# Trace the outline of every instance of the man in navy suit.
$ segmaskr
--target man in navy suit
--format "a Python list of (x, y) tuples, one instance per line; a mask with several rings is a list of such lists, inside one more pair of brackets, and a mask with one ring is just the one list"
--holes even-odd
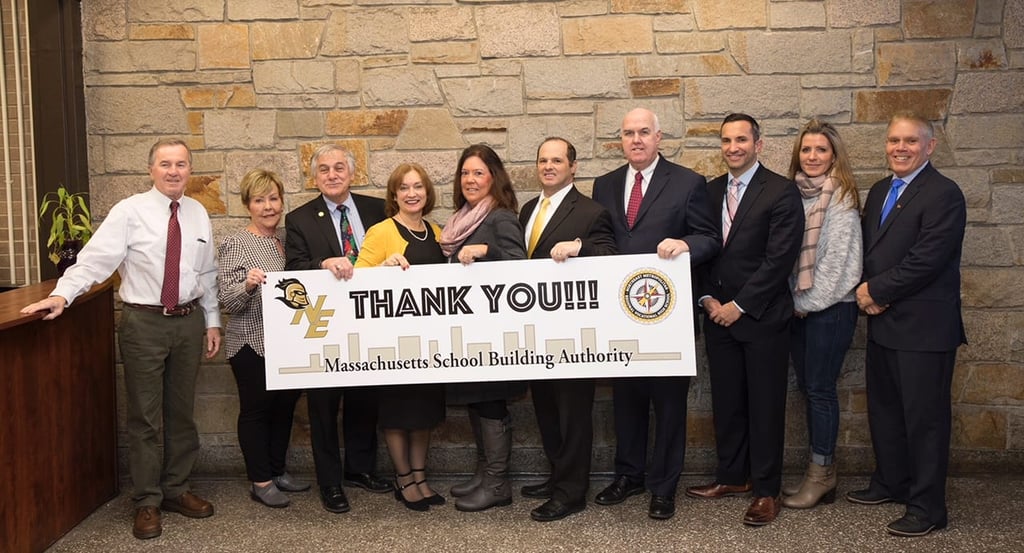
[(928, 161), (937, 143), (930, 121), (911, 113), (898, 113), (889, 122), (885, 150), (892, 175), (875, 183), (868, 194), (863, 218), (864, 256), (863, 283), (855, 290), (859, 307), (869, 315), (866, 360), (866, 380), (869, 423), (877, 463), (868, 488), (847, 493), (850, 502), (871, 505), (893, 501), (906, 504), (905, 516), (887, 525), (888, 533), (909, 537), (922, 536), (947, 525), (945, 489), (950, 443), (951, 415), (951, 384), (957, 348), (966, 341), (961, 314), (959, 267), (966, 222), (965, 198), (957, 184), (938, 172)]
[(789, 323), (794, 309), (788, 282), (801, 247), (805, 221), (801, 197), (794, 183), (762, 166), (757, 159), (763, 145), (757, 120), (745, 114), (729, 114), (721, 125), (721, 151), (729, 171), (709, 183), (711, 205), (725, 240), (720, 254), (699, 279), (700, 304), (705, 312), (704, 334), (709, 363), (718, 466), (714, 483), (687, 488), (687, 496), (710, 499), (753, 491), (754, 497), (743, 518), (746, 525), (759, 526), (772, 522), (781, 510), (780, 492), (785, 430), (785, 412), (789, 356)]
[[(351, 279), (354, 260), (366, 231), (371, 226), (385, 219), (384, 202), (380, 199), (349, 193), (354, 169), (353, 155), (335, 144), (325, 144), (316, 150), (311, 159), (310, 170), (321, 195), (290, 212), (286, 217), (286, 270), (327, 269), (339, 279)], [(339, 513), (347, 512), (350, 507), (341, 484), (358, 486), (377, 493), (390, 492), (391, 484), (374, 476), (377, 442), (376, 434), (377, 404), (371, 388), (350, 388), (344, 391), (343, 428), (345, 447), (344, 473), (339, 448), (337, 416), (343, 392), (342, 388), (316, 388), (307, 391), (312, 448), (322, 504), (327, 511)], [(344, 228), (346, 240), (348, 246), (343, 245), (342, 234)]]
[[(662, 135), (657, 116), (647, 109), (634, 109), (624, 116), (620, 137), (627, 164), (594, 180), (593, 197), (611, 213), (617, 248), (620, 254), (656, 253), (663, 258), (672, 258), (689, 251), (691, 267), (696, 267), (714, 257), (720, 249), (721, 239), (707, 202), (706, 179), (691, 170), (668, 161), (657, 152)], [(595, 497), (598, 505), (614, 505), (647, 489), (652, 493), (648, 514), (653, 519), (670, 519), (675, 513), (674, 499), (685, 455), (687, 395), (690, 377), (616, 378), (612, 383), (616, 444), (614, 481)], [(647, 464), (649, 414), (652, 403), (656, 420), (653, 452)]]
[[(574, 179), (577, 167), (575, 147), (565, 138), (551, 137), (544, 140), (537, 150), (537, 170), (543, 194), (525, 203), (519, 215), (530, 259), (553, 259), (557, 262), (564, 262), (570, 257), (602, 255), (614, 255), (616, 251), (611, 217), (605, 208), (576, 189)], [(523, 486), (521, 492), (524, 496), (549, 500), (530, 512), (531, 517), (540, 523), (557, 520), (585, 509), (591, 462), (593, 434), (592, 414), (595, 386), (594, 379), (542, 380), (531, 382), (531, 394), (545, 453), (551, 465), (551, 474), (548, 480), (539, 484)]]

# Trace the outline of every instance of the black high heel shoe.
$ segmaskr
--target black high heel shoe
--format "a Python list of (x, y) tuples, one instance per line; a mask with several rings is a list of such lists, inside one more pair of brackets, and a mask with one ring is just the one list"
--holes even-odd
[[(423, 501), (432, 506), (439, 506), (446, 503), (446, 499), (435, 492), (431, 495), (424, 495), (421, 489), (421, 494), (423, 496)], [(417, 480), (412, 483), (418, 486), (427, 484), (425, 474), (425, 469), (411, 469), (411, 473), (419, 472), (424, 474), (424, 478), (421, 480)], [(432, 490), (428, 485), (428, 489)]]
[(403, 503), (405, 507), (411, 510), (422, 512), (427, 511), (430, 505), (425, 498), (415, 501), (411, 501), (405, 498), (403, 491), (407, 488), (417, 486), (415, 481), (403, 485), (399, 483), (399, 478), (411, 477), (412, 471), (402, 474), (396, 474), (395, 479), (395, 489), (394, 491), (395, 499)]

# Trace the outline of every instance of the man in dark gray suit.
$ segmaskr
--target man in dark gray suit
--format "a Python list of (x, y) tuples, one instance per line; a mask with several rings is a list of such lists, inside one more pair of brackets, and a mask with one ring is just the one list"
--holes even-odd
[[(689, 169), (670, 162), (659, 154), (658, 149), (662, 135), (657, 116), (647, 109), (634, 109), (624, 116), (621, 132), (622, 147), (628, 163), (594, 181), (593, 198), (610, 212), (619, 254), (656, 253), (663, 258), (673, 258), (688, 250), (692, 268), (714, 258), (722, 245), (707, 200), (706, 179)], [(685, 455), (687, 395), (690, 377), (635, 378), (613, 379), (613, 406), (616, 436), (615, 481), (596, 496), (595, 502), (600, 505), (614, 505), (647, 489), (652, 493), (648, 514), (653, 519), (669, 519), (676, 513), (674, 499)], [(655, 441), (650, 463), (646, 463), (650, 407), (653, 403), (655, 414)]]
[[(610, 215), (604, 207), (581, 194), (573, 184), (577, 167), (575, 147), (565, 138), (552, 137), (544, 140), (537, 150), (537, 172), (543, 188), (542, 194), (526, 203), (519, 215), (531, 259), (553, 259), (557, 262), (563, 262), (570, 257), (614, 254), (616, 250)], [(532, 398), (545, 452), (551, 465), (551, 474), (548, 480), (540, 484), (524, 486), (521, 492), (526, 497), (549, 499), (530, 513), (533, 519), (542, 523), (557, 520), (585, 509), (591, 462), (593, 434), (592, 414), (595, 386), (594, 379), (537, 380), (531, 383)]]
[(855, 290), (859, 306), (869, 315), (866, 366), (868, 417), (877, 465), (867, 489), (848, 492), (847, 499), (853, 503), (872, 505), (894, 501), (906, 504), (905, 515), (886, 526), (890, 534), (911, 537), (922, 536), (947, 526), (945, 486), (949, 455), (951, 423), (951, 385), (957, 348), (966, 341), (961, 312), (959, 270), (966, 219), (965, 199), (958, 185), (937, 171), (928, 161), (936, 145), (932, 123), (913, 113), (898, 113), (889, 122), (885, 149), (892, 174), (874, 184), (867, 198), (862, 224), (864, 241), (863, 283)]
[[(380, 199), (349, 193), (354, 168), (353, 156), (336, 144), (325, 144), (316, 150), (311, 159), (310, 170), (321, 195), (290, 212), (286, 217), (286, 270), (327, 269), (339, 279), (349, 279), (352, 275), (354, 262), (366, 230), (371, 226), (385, 219), (384, 202)], [(376, 493), (391, 492), (391, 484), (375, 476), (377, 403), (371, 388), (349, 388), (344, 391), (343, 426), (345, 449), (344, 473), (339, 448), (337, 416), (343, 388), (316, 388), (307, 391), (312, 448), (322, 504), (330, 512), (343, 513), (351, 509), (341, 484), (358, 486)]]

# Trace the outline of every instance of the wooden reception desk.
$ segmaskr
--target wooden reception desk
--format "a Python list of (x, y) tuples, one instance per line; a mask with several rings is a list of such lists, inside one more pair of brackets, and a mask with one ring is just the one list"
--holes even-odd
[(56, 320), (42, 321), (42, 314), (22, 315), (19, 309), (48, 295), (56, 281), (49, 281), (0, 294), (0, 435), (0, 550), (7, 552), (41, 552), (118, 493), (113, 294), (111, 282), (100, 284), (78, 299)]

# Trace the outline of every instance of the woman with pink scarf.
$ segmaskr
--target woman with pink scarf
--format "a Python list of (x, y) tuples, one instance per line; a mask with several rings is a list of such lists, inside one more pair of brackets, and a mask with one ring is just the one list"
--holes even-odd
[[(524, 233), (517, 216), (518, 205), (510, 179), (499, 157), (489, 146), (473, 144), (462, 152), (454, 180), (453, 200), (456, 210), (443, 229), (440, 241), (443, 253), (452, 261), (468, 265), (478, 261), (526, 259)], [(507, 476), (511, 447), (511, 433), (507, 400), (526, 393), (526, 382), (482, 382), (453, 384), (447, 387), (447, 396), (450, 403), (467, 405), (469, 419), (476, 444), (477, 462), (475, 474), (467, 481), (451, 488), (457, 510), (478, 511), (511, 504), (511, 487)]]
[(805, 394), (807, 424), (811, 457), (807, 471), (798, 486), (783, 486), (783, 505), (790, 508), (812, 508), (820, 502), (830, 503), (834, 500), (837, 477), (834, 456), (838, 433), (839, 413), (837, 381), (855, 329), (858, 313), (854, 292), (862, 273), (862, 244), (858, 194), (845, 147), (835, 128), (828, 123), (813, 118), (803, 128), (794, 146), (789, 173), (801, 193), (805, 210), (805, 233), (800, 255), (790, 280), (794, 298), (794, 313), (791, 354), (799, 388)]

